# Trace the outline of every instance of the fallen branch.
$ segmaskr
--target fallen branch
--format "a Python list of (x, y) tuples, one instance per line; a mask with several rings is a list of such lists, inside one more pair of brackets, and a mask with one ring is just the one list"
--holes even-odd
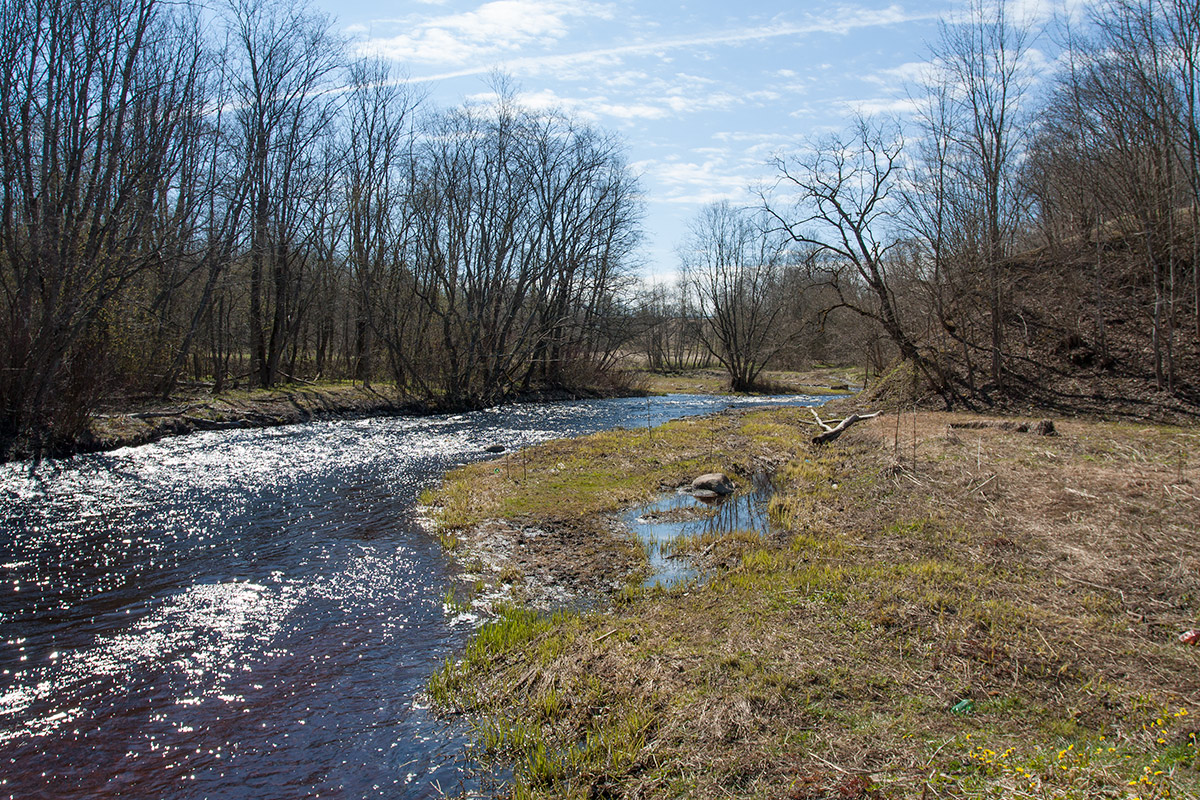
[(618, 629), (613, 629), (598, 637), (593, 640), (593, 644), (598, 643), (606, 639), (614, 634), (618, 632)]
[[(159, 410), (131, 413), (127, 415), (131, 418), (138, 419), (149, 419), (178, 416), (182, 416), (190, 411), (203, 407), (203, 406), (192, 404), (181, 409)], [(109, 415), (112, 416), (121, 416), (119, 415)]]
[(864, 415), (852, 414), (844, 419), (835, 426), (831, 427), (825, 422), (821, 420), (814, 409), (813, 413), (826, 431), (812, 438), (812, 444), (821, 445), (835, 440), (846, 430), (857, 422), (873, 418), (879, 416), (881, 412), (876, 412)]
[(953, 422), (949, 423), (949, 428), (954, 429), (980, 430), (990, 428), (1011, 432), (1024, 433), (1032, 432), (1038, 435), (1047, 436), (1057, 436), (1057, 432), (1052, 421), (1047, 419), (1036, 422), (1026, 422), (987, 420), (976, 420)]

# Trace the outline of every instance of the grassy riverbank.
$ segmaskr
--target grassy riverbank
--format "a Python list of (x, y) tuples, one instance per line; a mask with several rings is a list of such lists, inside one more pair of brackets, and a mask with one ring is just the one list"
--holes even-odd
[[(760, 382), (773, 393), (788, 393), (822, 395), (848, 395), (850, 387), (860, 387), (863, 382), (863, 369), (854, 367), (815, 367), (804, 371), (765, 371), (760, 377)], [(679, 372), (661, 373), (638, 369), (634, 374), (638, 383), (645, 386), (650, 393), (661, 394), (677, 393), (696, 394), (729, 394), (729, 377), (727, 372), (718, 368), (704, 368)]]
[[(1057, 421), (1059, 436), (1045, 437), (999, 427), (953, 428), (980, 418), (936, 413), (886, 415), (856, 426), (832, 445), (815, 450), (807, 411), (783, 409), (733, 414), (548, 444), (455, 471), (428, 499), (446, 542), (479, 564), (486, 585), (509, 596), (464, 655), (432, 676), (429, 690), (439, 705), (473, 714), (480, 746), (490, 759), (514, 765), (513, 792), (519, 797), (1184, 797), (1200, 793), (1200, 647), (1182, 644), (1178, 634), (1200, 624), (1200, 555), (1196, 550), (1200, 497), (1196, 429), (1073, 421)], [(638, 548), (609, 519), (612, 511), (652, 497), (714, 467), (732, 473), (744, 487), (755, 471), (774, 471), (773, 532), (742, 531), (703, 542), (682, 543), (709, 571), (709, 580), (665, 591), (640, 589)], [(606, 612), (538, 614), (531, 589), (557, 581), (612, 598)]]

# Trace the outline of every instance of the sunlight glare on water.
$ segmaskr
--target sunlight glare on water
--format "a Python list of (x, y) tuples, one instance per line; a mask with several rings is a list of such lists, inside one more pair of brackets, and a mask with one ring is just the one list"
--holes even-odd
[[(0, 465), (0, 798), (167, 797), (175, 798), (426, 797), (479, 785), (462, 755), (466, 738), (462, 723), (434, 716), (419, 695), (431, 670), (463, 646), (471, 626), (451, 626), (441, 599), (462, 573), (413, 515), (417, 494), (456, 463), (482, 458), (489, 444), (514, 449), (540, 441), (618, 426), (635, 427), (762, 400), (674, 396), (518, 406), (452, 416), (328, 421), (271, 429), (200, 433), (139, 447), (45, 463)], [(814, 398), (787, 397), (765, 402), (814, 404)]]

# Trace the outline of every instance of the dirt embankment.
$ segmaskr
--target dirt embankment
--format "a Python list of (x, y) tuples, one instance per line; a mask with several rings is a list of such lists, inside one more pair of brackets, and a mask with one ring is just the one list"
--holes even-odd
[[(458, 407), (441, 407), (431, 401), (413, 400), (388, 385), (366, 388), (360, 385), (328, 383), (231, 392), (215, 396), (199, 395), (126, 409), (122, 408), (94, 414), (87, 429), (72, 442), (42, 455), (65, 456), (74, 453), (97, 452), (145, 444), (167, 437), (201, 431), (282, 426), (322, 418), (404, 415), (425, 415), (463, 409)], [(513, 398), (510, 402), (541, 402), (644, 394), (626, 387), (612, 386), (594, 390), (539, 390)], [(30, 453), (18, 452), (18, 458), (30, 457)]]
[[(775, 468), (770, 530), (735, 532), (678, 547), (701, 555), (708, 577), (667, 590), (644, 590), (636, 580), (611, 596), (610, 611), (545, 616), (523, 604), (519, 567), (505, 569), (511, 596), (461, 657), (432, 676), (429, 691), (442, 708), (470, 714), (476, 722), (479, 752), (512, 771), (513, 793), (523, 797), (729, 797), (816, 798), (1200, 797), (1200, 649), (1184, 634), (1200, 626), (1200, 432), (1190, 427), (1054, 419), (1057, 435), (1043, 436), (961, 413), (890, 413), (855, 426), (833, 444), (813, 448), (811, 414), (793, 408), (676, 422), (652, 431), (621, 431), (536, 447), (503, 461), (464, 468), (428, 498), (444, 531), (472, 531), (494, 519), (517, 531), (553, 525), (558, 556), (538, 562), (540, 582), (557, 562), (566, 581), (585, 584), (572, 546), (597, 547), (595, 520), (714, 467), (733, 473), (744, 486), (756, 470)], [(577, 522), (592, 532), (575, 540), (569, 533)]]
[(80, 452), (103, 451), (148, 443), (165, 437), (198, 431), (277, 426), (302, 422), (321, 417), (418, 413), (424, 409), (398, 397), (390, 388), (370, 389), (355, 385), (328, 384), (315, 386), (292, 386), (276, 389), (226, 393), (218, 396), (199, 397), (123, 412), (102, 413), (94, 417), (89, 428), (77, 441), (75, 451)]

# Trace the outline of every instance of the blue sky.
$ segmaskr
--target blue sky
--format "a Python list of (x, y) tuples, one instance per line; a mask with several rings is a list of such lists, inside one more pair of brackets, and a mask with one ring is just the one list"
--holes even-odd
[(629, 162), (640, 177), (645, 202), (643, 274), (669, 278), (677, 268), (675, 249), (701, 205), (725, 197), (738, 204), (753, 202), (747, 187), (771, 176), (770, 156), (798, 147), (807, 138), (843, 128), (854, 110), (876, 113), (902, 112), (909, 105), (907, 87), (937, 36), (937, 20), (955, 7), (953, 2), (896, 3), (874, 0), (837, 5), (777, 0), (739, 0), (663, 3), (640, 0), (407, 0), (317, 0), (362, 49), (388, 56), (439, 105), (448, 106), (488, 93), (489, 74), (498, 69), (514, 77), (525, 104), (565, 108), (624, 139)]

